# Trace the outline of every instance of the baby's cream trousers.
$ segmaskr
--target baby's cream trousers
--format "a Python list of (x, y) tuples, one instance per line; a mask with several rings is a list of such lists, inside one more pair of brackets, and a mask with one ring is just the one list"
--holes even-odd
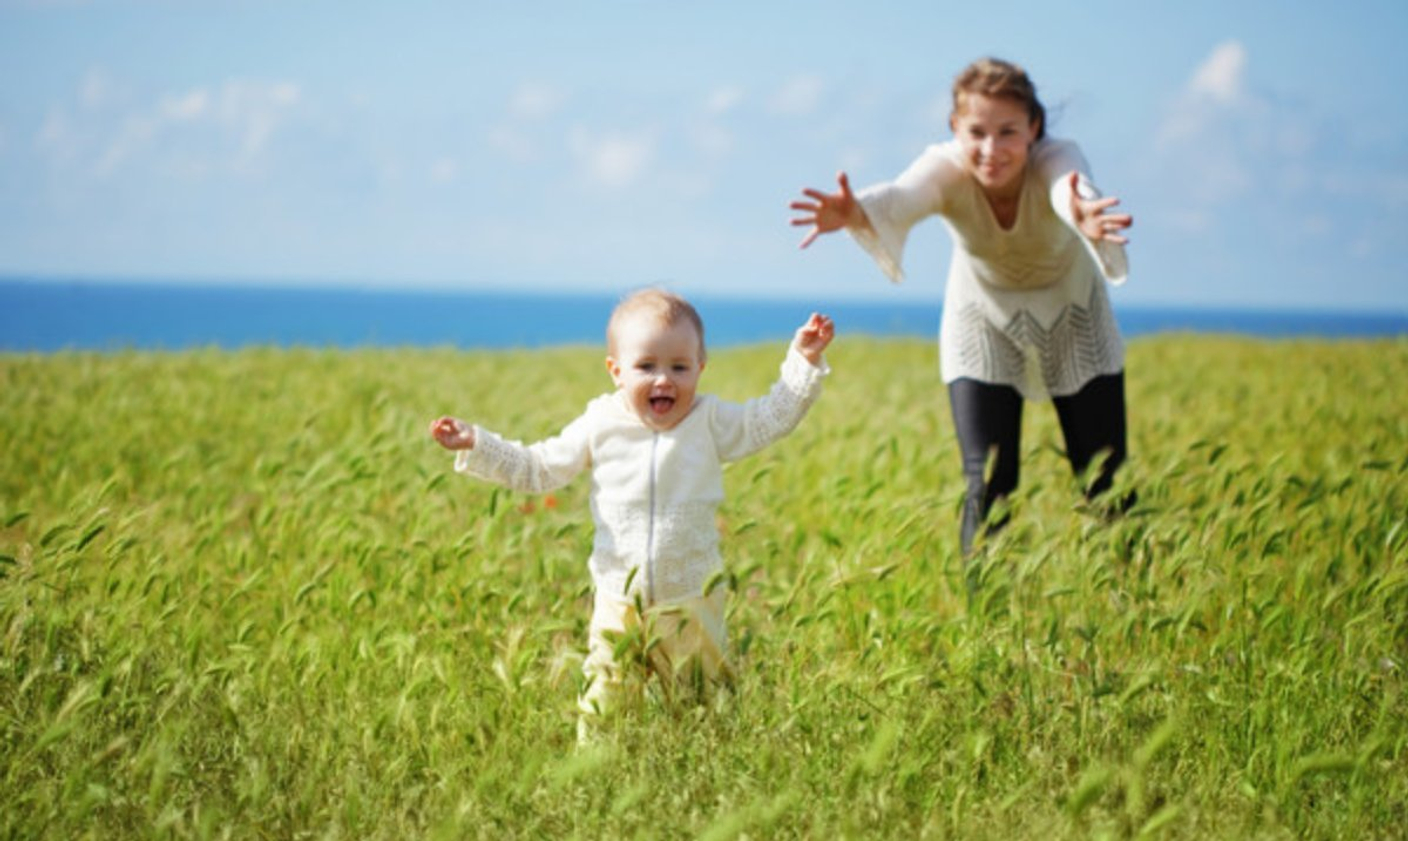
[[(731, 670), (726, 658), (725, 587), (717, 587), (709, 595), (664, 602), (639, 610), (633, 599), (597, 590), (589, 635), (588, 654), (582, 666), (586, 684), (577, 704), (586, 717), (609, 713), (625, 695), (638, 693), (650, 673), (657, 675), (668, 698), (680, 690), (704, 691), (713, 683), (731, 679)], [(620, 647), (620, 660), (615, 654)]]

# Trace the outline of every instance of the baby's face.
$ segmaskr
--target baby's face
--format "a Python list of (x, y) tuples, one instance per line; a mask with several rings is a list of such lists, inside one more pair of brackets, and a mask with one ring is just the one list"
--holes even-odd
[(700, 336), (691, 323), (685, 321), (665, 326), (647, 313), (629, 317), (618, 325), (614, 341), (616, 353), (606, 359), (614, 383), (622, 393), (632, 411), (650, 428), (662, 431), (674, 428), (688, 415), (693, 406), (697, 385), (704, 366)]

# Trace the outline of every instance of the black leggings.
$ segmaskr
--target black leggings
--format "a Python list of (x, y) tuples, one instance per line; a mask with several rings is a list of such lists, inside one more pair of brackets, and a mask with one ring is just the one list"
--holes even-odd
[[(993, 503), (1015, 491), (1019, 480), (1019, 449), (1023, 397), (1011, 386), (989, 384), (970, 379), (959, 379), (949, 384), (949, 397), (962, 456), (966, 493), (961, 525), (961, 541), (964, 554), (969, 553), (978, 531), (984, 525)], [(1094, 378), (1074, 395), (1053, 398), (1071, 466), (1077, 475), (1082, 475), (1100, 453), (1109, 452), (1085, 489), (1088, 500), (1111, 488), (1114, 473), (1126, 458), (1126, 425), (1123, 372)], [(1007, 522), (1005, 517), (986, 525), (991, 532), (1001, 528)], [(986, 477), (990, 452), (994, 453), (990, 477)], [(1120, 507), (1127, 508), (1134, 502), (1132, 494)]]

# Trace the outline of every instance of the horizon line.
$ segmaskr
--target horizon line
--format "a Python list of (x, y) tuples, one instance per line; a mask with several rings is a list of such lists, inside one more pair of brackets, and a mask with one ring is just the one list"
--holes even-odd
[[(394, 294), (461, 297), (486, 296), (536, 298), (614, 299), (637, 289), (658, 286), (677, 289), (667, 282), (634, 285), (617, 292), (589, 288), (542, 286), (515, 288), (507, 283), (467, 283), (278, 279), (247, 277), (187, 277), (84, 274), (76, 273), (52, 274), (0, 271), (0, 284), (43, 286), (143, 287), (182, 290), (236, 290), (268, 292)], [(1243, 301), (1215, 302), (1184, 302), (1169, 300), (1145, 300), (1120, 302), (1115, 294), (1110, 300), (1116, 311), (1178, 311), (1194, 313), (1232, 312), (1408, 318), (1408, 302), (1396, 308), (1367, 303), (1345, 305), (1333, 302), (1272, 304)], [(887, 300), (884, 295), (828, 291), (814, 296), (782, 292), (760, 293), (733, 291), (688, 293), (691, 300), (715, 302), (796, 303), (815, 301), (855, 305), (887, 306), (901, 309), (943, 306), (943, 297), (909, 293), (906, 300)]]

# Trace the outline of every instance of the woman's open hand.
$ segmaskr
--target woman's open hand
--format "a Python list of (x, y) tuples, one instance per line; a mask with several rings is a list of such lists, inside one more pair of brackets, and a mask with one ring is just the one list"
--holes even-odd
[(1119, 203), (1119, 199), (1112, 196), (1086, 200), (1079, 195), (1079, 173), (1073, 170), (1068, 177), (1071, 195), (1071, 216), (1078, 230), (1093, 242), (1106, 241), (1123, 245), (1128, 242), (1128, 238), (1119, 233), (1133, 224), (1132, 216), (1126, 213), (1109, 213), (1108, 210)]
[(811, 201), (799, 200), (791, 202), (789, 208), (802, 214), (790, 220), (793, 226), (812, 226), (798, 247), (806, 249), (820, 234), (829, 233), (844, 227), (866, 225), (868, 220), (852, 192), (846, 172), (839, 172), (837, 178), (839, 192), (829, 194), (811, 188), (801, 190)]

